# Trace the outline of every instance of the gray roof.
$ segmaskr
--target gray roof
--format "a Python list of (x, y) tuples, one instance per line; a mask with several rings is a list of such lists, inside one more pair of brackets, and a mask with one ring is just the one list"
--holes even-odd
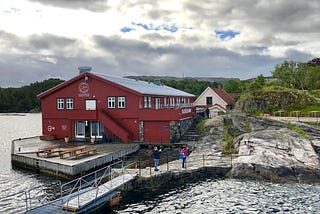
[(155, 84), (155, 83), (138, 80), (127, 78), (108, 75), (99, 73), (91, 72), (93, 74), (122, 86), (138, 92), (142, 94), (148, 94), (170, 96), (194, 96), (194, 95), (165, 85), (160, 84), (160, 85)]

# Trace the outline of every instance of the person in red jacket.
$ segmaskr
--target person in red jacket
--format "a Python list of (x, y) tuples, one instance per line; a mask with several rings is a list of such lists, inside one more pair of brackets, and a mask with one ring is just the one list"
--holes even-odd
[(182, 168), (186, 168), (186, 160), (187, 154), (189, 150), (188, 151), (188, 147), (183, 147), (181, 150), (181, 154), (183, 154), (182, 159)]

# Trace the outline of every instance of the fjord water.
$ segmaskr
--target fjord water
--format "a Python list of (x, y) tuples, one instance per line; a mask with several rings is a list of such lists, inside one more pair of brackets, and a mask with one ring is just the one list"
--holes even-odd
[[(174, 188), (167, 193), (153, 198), (139, 200), (138, 198), (130, 204), (118, 207), (114, 211), (114, 213), (204, 213), (320, 213), (320, 185), (302, 184), (276, 184), (268, 182), (228, 179), (222, 180), (209, 180), (191, 184), (187, 184), (181, 188)], [(39, 199), (31, 202), (35, 205), (54, 197), (59, 191), (57, 185), (58, 179), (28, 171), (14, 168), (12, 170), (11, 161), (11, 140), (19, 138), (37, 136), (41, 135), (41, 114), (0, 114), (0, 209), (0, 213), (23, 213), (25, 209), (24, 193), (22, 192), (32, 188), (37, 187), (37, 195)]]
[(33, 205), (39, 204), (42, 201), (48, 200), (60, 190), (56, 189), (58, 180), (56, 179), (25, 170), (17, 169), (13, 169), (11, 163), (11, 143), (13, 139), (28, 137), (39, 136), (41, 135), (41, 114), (0, 114), (0, 168), (0, 213), (24, 213), (26, 205), (25, 200), (25, 195), (24, 191), (34, 188), (38, 192), (34, 194), (40, 198), (32, 201)]

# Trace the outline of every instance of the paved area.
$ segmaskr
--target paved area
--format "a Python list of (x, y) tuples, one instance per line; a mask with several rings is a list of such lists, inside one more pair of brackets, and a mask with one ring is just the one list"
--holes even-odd
[(272, 116), (268, 117), (268, 118), (276, 120), (288, 121), (303, 122), (307, 122), (320, 123), (320, 118), (314, 117), (283, 117)]

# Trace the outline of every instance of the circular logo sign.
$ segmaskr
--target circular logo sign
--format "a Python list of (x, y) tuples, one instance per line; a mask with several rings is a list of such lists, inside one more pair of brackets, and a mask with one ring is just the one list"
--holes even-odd
[(82, 93), (87, 93), (89, 91), (89, 87), (88, 83), (84, 82), (81, 82), (79, 85), (79, 92)]

